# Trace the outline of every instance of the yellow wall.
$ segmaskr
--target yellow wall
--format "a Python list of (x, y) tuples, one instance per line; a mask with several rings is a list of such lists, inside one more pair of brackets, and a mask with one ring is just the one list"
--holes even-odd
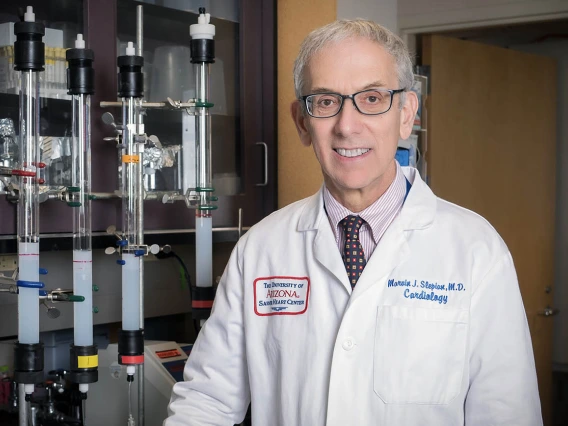
[(302, 41), (309, 32), (336, 19), (337, 11), (336, 0), (277, 0), (277, 36), (278, 62), (277, 66), (278, 120), (278, 204), (279, 208), (311, 195), (317, 191), (322, 183), (321, 170), (311, 147), (307, 149), (301, 145), (297, 132), (290, 115), (290, 104), (295, 99), (293, 83), (293, 63)]

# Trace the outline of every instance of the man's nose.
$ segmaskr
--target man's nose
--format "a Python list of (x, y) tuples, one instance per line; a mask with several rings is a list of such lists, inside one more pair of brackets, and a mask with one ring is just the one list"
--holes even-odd
[(356, 108), (353, 100), (348, 98), (349, 99), (345, 99), (341, 110), (336, 117), (336, 121), (335, 130), (336, 134), (343, 136), (350, 136), (348, 135), (359, 133), (361, 126), (361, 121), (362, 115)]

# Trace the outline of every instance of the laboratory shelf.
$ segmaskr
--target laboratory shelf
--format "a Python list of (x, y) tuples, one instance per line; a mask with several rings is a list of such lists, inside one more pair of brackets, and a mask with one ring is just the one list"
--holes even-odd
[[(60, 137), (69, 136), (69, 124), (71, 121), (72, 110), (71, 101), (68, 99), (59, 99), (42, 97), (40, 101), (40, 135)], [(14, 123), (15, 129), (18, 129), (19, 117), (19, 96), (16, 94), (4, 93), (0, 93), (0, 118), (10, 118)]]
[[(147, 245), (157, 244), (161, 246), (166, 245), (195, 245), (195, 229), (169, 229), (167, 230), (155, 230), (145, 232), (144, 241)], [(50, 251), (73, 250), (73, 239), (71, 233), (54, 233), (52, 234), (40, 234), (40, 251)], [(225, 228), (213, 228), (213, 243), (237, 242), (239, 238), (239, 232), (237, 227), (227, 227)], [(109, 235), (103, 232), (94, 232), (92, 238), (92, 246), (93, 250), (114, 247), (117, 240), (115, 236)], [(10, 254), (17, 253), (17, 241), (15, 235), (0, 235), (0, 254)], [(250, 227), (242, 227), (242, 233), (245, 233)]]

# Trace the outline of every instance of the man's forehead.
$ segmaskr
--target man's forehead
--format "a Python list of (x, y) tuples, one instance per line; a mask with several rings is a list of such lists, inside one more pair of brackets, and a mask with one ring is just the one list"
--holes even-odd
[(378, 42), (359, 37), (328, 43), (315, 53), (307, 64), (304, 75), (305, 83), (304, 87), (313, 93), (332, 90), (337, 84), (342, 85), (348, 82), (359, 90), (374, 87), (390, 87), (398, 81), (396, 66), (393, 56)]

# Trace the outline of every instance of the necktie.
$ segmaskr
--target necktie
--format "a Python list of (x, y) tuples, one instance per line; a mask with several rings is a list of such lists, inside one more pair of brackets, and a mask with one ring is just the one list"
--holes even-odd
[(339, 224), (343, 229), (345, 237), (345, 243), (343, 251), (343, 259), (350, 283), (353, 288), (361, 275), (366, 264), (366, 262), (362, 246), (360, 242), (359, 233), (361, 226), (366, 222), (358, 216), (350, 215), (341, 220)]

